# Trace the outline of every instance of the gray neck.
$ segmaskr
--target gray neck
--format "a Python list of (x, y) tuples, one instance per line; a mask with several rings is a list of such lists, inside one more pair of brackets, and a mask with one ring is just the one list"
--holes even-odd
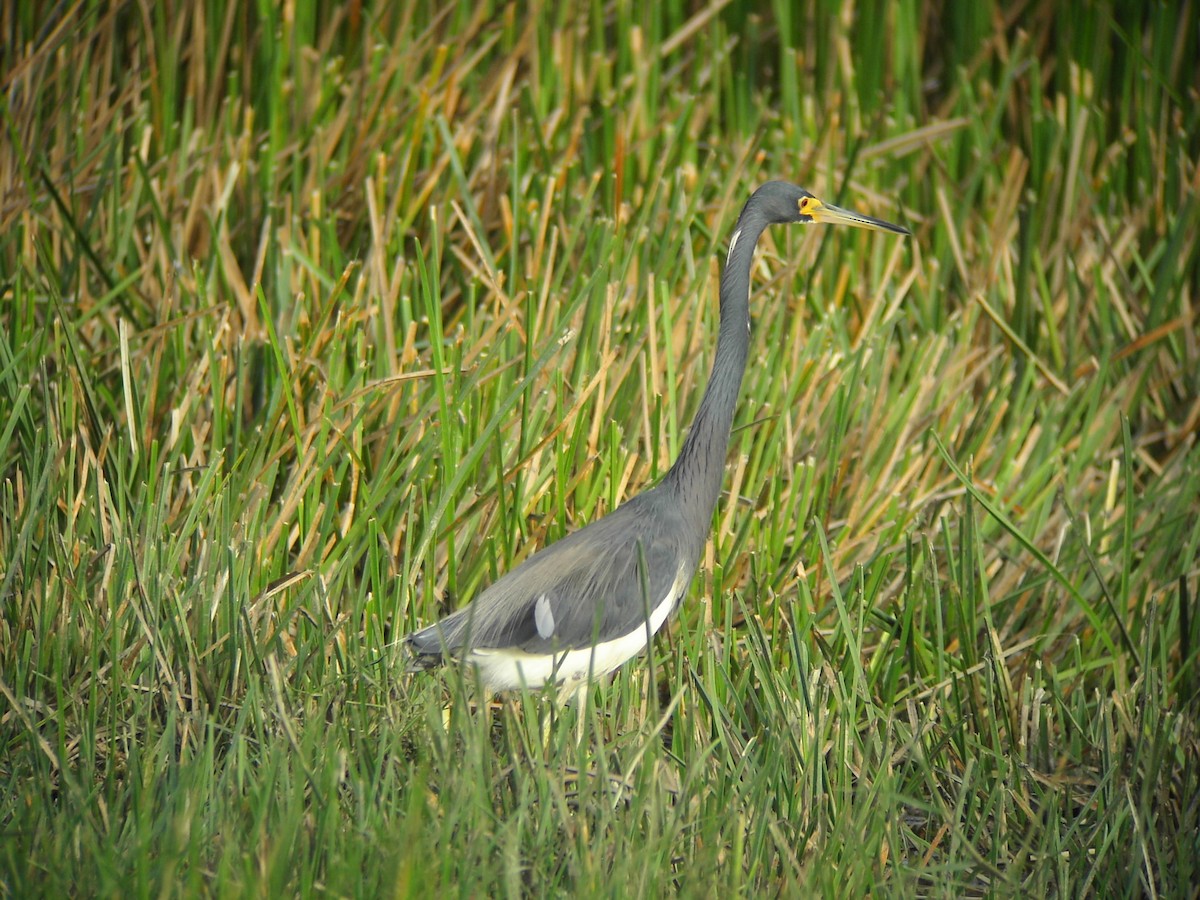
[(701, 403), (679, 455), (664, 478), (662, 485), (674, 493), (682, 508), (685, 521), (695, 529), (695, 552), (699, 553), (710, 529), (714, 509), (721, 490), (732, 423), (748, 353), (750, 321), (749, 310), (750, 269), (756, 244), (768, 222), (756, 209), (745, 208), (739, 218), (720, 286), (720, 327), (713, 368)]

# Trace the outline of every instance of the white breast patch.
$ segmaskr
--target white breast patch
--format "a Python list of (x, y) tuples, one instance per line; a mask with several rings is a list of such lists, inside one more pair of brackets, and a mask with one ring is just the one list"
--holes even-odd
[(548, 640), (554, 635), (555, 623), (552, 610), (547, 596), (543, 593), (535, 603), (534, 612), (535, 625), (539, 635), (544, 640)]

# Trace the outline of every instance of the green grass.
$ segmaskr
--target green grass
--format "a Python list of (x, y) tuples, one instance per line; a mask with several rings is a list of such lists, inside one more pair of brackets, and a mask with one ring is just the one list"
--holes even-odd
[[(249, 6), (194, 0), (169, 17), (95, 3), (5, 13), (0, 203), (0, 895), (800, 895), (1195, 896), (1200, 855), (1200, 465), (1198, 122), (1195, 4), (1098, 5), (1086, 16), (1063, 16), (1056, 5), (893, 4), (848, 15), (839, 4), (445, 4)], [(475, 712), (460, 673), (406, 676), (396, 638), (463, 602), (537, 548), (604, 513), (666, 472), (697, 406), (714, 352), (719, 266), (733, 218), (754, 185), (776, 176), (914, 229), (912, 239), (794, 227), (767, 233), (756, 261), (752, 353), (711, 541), (683, 612), (653, 647), (577, 708), (558, 712), (534, 696)]]

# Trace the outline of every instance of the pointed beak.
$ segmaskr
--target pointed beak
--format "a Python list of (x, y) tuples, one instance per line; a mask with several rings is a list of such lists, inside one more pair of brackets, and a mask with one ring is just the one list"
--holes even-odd
[(908, 236), (910, 231), (904, 227), (879, 219), (822, 202), (814, 199), (803, 211), (810, 216), (813, 222), (823, 224), (846, 225), (872, 230), (889, 232)]

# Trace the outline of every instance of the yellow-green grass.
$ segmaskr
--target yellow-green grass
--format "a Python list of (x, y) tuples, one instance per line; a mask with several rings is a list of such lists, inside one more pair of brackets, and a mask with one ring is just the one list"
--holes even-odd
[[(1200, 522), (1197, 161), (1200, 150), (1195, 4), (1103, 5), (1075, 18), (1053, 4), (634, 3), (247, 5), (194, 0), (172, 11), (95, 3), (5, 12), (0, 199), (0, 894), (267, 895), (1018, 895), (1194, 896), (1200, 845), (1197, 667)], [(723, 244), (742, 201), (758, 182), (781, 177), (914, 230), (909, 240), (799, 227), (768, 232), (756, 263), (752, 351), (712, 538), (684, 611), (642, 659), (560, 715), (534, 696), (473, 712), (459, 673), (407, 676), (396, 638), (463, 602), (537, 548), (602, 514), (662, 475), (678, 447), (712, 364)]]

